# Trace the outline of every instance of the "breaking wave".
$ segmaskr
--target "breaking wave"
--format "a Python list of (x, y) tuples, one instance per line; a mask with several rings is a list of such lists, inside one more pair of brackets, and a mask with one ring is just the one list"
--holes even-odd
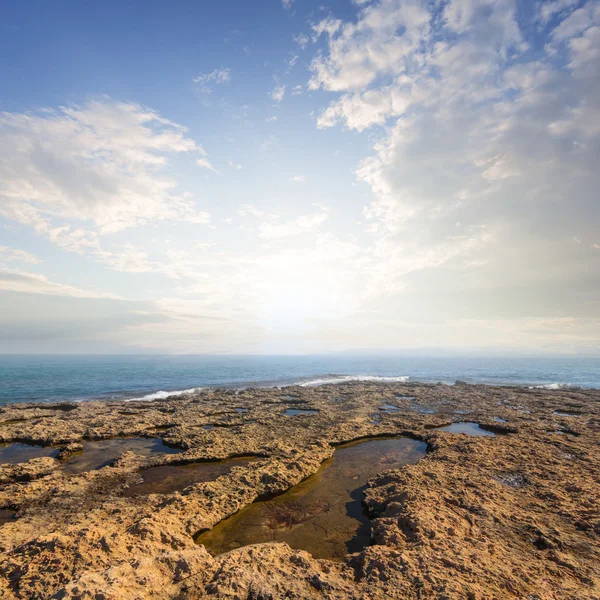
[(409, 376), (381, 376), (359, 375), (330, 375), (327, 376), (303, 382), (297, 385), (304, 387), (312, 387), (330, 384), (338, 384), (352, 382), (377, 382), (400, 383), (409, 381)]
[(163, 400), (170, 397), (196, 393), (208, 389), (216, 389), (220, 388), (233, 389), (240, 391), (253, 388), (280, 388), (297, 385), (304, 387), (315, 387), (330, 384), (339, 384), (351, 382), (386, 382), (390, 383), (407, 382), (410, 376), (393, 376), (345, 375), (326, 375), (312, 379), (308, 379), (284, 382), (269, 382), (267, 381), (242, 384), (232, 384), (224, 386), (220, 386), (198, 387), (180, 390), (168, 391), (161, 390), (140, 396), (130, 396), (120, 399), (127, 402), (134, 401), (144, 401)]
[(199, 387), (181, 390), (169, 391), (165, 391), (161, 390), (156, 392), (139, 397), (133, 397), (125, 398), (124, 401), (146, 401), (159, 400), (168, 398), (172, 396), (177, 396), (185, 394), (189, 394), (201, 391), (201, 390), (205, 388)]
[(530, 386), (530, 389), (542, 389), (555, 390), (562, 389), (570, 387), (570, 384), (566, 383), (551, 383), (549, 384), (540, 385), (534, 386)]

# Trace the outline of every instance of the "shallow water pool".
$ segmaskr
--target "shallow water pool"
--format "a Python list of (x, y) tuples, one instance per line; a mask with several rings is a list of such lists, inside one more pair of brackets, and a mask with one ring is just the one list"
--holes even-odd
[(286, 416), (307, 415), (311, 415), (318, 414), (319, 410), (307, 409), (297, 409), (289, 408), (282, 412), (282, 415)]
[(116, 438), (114, 439), (83, 442), (84, 450), (72, 456), (64, 462), (64, 469), (69, 473), (81, 473), (86, 471), (99, 469), (105, 466), (125, 452), (130, 451), (143, 456), (148, 456), (155, 453), (173, 454), (182, 452), (181, 449), (168, 446), (159, 438)]
[(198, 483), (212, 481), (229, 472), (233, 467), (246, 465), (256, 457), (238, 457), (221, 461), (207, 462), (198, 462), (181, 465), (166, 465), (148, 468), (140, 472), (140, 483), (132, 485), (124, 491), (122, 495), (128, 497), (141, 496), (151, 494), (166, 494), (181, 491), (187, 487)]
[(582, 412), (573, 410), (562, 410), (558, 411), (558, 410), (553, 412), (554, 415), (564, 417), (580, 417), (584, 414)]
[(245, 545), (267, 542), (287, 542), (292, 548), (306, 550), (315, 557), (340, 560), (348, 553), (357, 552), (370, 543), (370, 521), (362, 511), (363, 488), (369, 479), (381, 472), (415, 462), (425, 455), (426, 443), (404, 438), (383, 438), (358, 442), (337, 448), (331, 459), (325, 461), (317, 473), (285, 493), (272, 499), (253, 503), (217, 525), (212, 530), (196, 535), (196, 543), (203, 544), (214, 556)]
[(473, 436), (494, 436), (494, 433), (483, 428), (479, 424), (472, 422), (462, 422), (460, 423), (454, 423), (450, 425), (443, 427), (439, 428), (440, 431), (448, 431), (454, 433), (461, 433)]
[(28, 461), (34, 458), (47, 457), (55, 457), (59, 454), (59, 449), (52, 447), (46, 447), (21, 443), (10, 443), (12, 444), (0, 445), (0, 464), (15, 464)]

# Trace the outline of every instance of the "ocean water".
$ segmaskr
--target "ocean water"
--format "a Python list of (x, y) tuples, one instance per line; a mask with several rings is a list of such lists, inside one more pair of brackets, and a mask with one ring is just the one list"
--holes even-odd
[(0, 355), (0, 404), (12, 402), (37, 402), (66, 400), (154, 398), (166, 397), (175, 392), (212, 386), (245, 387), (254, 386), (317, 385), (355, 380), (446, 382), (451, 383), (458, 379), (468, 382), (499, 385), (564, 386), (600, 388), (600, 358), (560, 358), (422, 357), (331, 355), (306, 356), (136, 356)]

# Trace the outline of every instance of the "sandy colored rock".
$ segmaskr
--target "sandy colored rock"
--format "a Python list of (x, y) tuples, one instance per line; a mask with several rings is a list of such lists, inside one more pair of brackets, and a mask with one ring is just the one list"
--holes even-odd
[(57, 456), (57, 460), (63, 461), (67, 459), (74, 454), (81, 452), (83, 452), (84, 448), (83, 444), (79, 442), (72, 442), (61, 448), (61, 449)]
[(49, 457), (33, 458), (25, 463), (9, 464), (4, 464), (0, 465), (0, 485), (5, 485), (11, 483), (32, 481), (50, 475), (60, 468), (59, 463), (54, 459)]
[[(0, 412), (0, 442), (27, 442), (58, 447), (62, 461), (81, 449), (82, 441), (129, 437), (157, 437), (182, 452), (141, 456), (128, 451), (104, 468), (76, 475), (69, 474), (55, 458), (38, 458), (19, 465), (0, 465), (0, 508), (16, 509), (18, 518), (0, 526), (0, 598), (89, 598), (110, 600), (123, 598), (334, 599), (441, 599), (600, 600), (600, 390), (555, 390), (458, 385), (348, 383), (311, 388), (214, 390), (149, 402), (98, 402), (3, 406)], [(261, 497), (283, 492), (317, 471), (340, 443), (373, 436), (402, 434), (428, 442), (428, 454), (417, 464), (381, 473), (370, 481), (365, 491), (365, 505), (372, 519), (373, 545), (339, 563), (316, 558), (283, 544), (250, 545), (213, 558), (192, 536)], [(139, 480), (146, 467), (249, 455), (258, 457), (213, 480), (171, 494), (126, 498), (121, 492)], [(497, 433), (495, 437), (472, 437), (435, 429), (459, 421), (476, 422)], [(314, 409), (317, 414), (284, 416), (286, 408)], [(385, 403), (398, 407), (397, 413), (379, 410)]]

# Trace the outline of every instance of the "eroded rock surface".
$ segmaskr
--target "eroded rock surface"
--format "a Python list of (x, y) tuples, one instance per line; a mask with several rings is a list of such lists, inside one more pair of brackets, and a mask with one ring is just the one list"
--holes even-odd
[[(0, 510), (11, 510), (0, 528), (0, 598), (89, 598), (110, 600), (126, 598), (345, 599), (573, 599), (600, 600), (600, 390), (554, 390), (457, 385), (350, 383), (312, 388), (290, 387), (283, 390), (214, 390), (149, 402), (98, 402), (3, 406), (0, 410), (0, 443), (18, 442), (57, 447), (59, 459), (68, 460), (86, 441), (128, 437), (160, 438), (180, 453), (142, 456), (129, 451), (100, 469), (73, 475), (55, 458), (37, 458), (21, 464), (0, 466)], [(214, 558), (192, 537), (261, 497), (281, 493), (317, 471), (339, 443), (379, 435), (406, 435), (428, 442), (428, 455), (416, 464), (382, 473), (369, 481), (364, 502), (372, 518), (373, 545), (339, 563), (315, 558), (281, 543), (246, 546)], [(255, 459), (233, 467), (214, 481), (194, 484), (181, 492), (135, 496), (127, 493), (148, 467), (227, 458), (252, 455)], [(476, 422), (498, 435), (475, 437), (439, 430), (452, 422)], [(287, 408), (319, 411), (286, 416)], [(398, 411), (379, 410), (384, 405), (396, 406)]]

